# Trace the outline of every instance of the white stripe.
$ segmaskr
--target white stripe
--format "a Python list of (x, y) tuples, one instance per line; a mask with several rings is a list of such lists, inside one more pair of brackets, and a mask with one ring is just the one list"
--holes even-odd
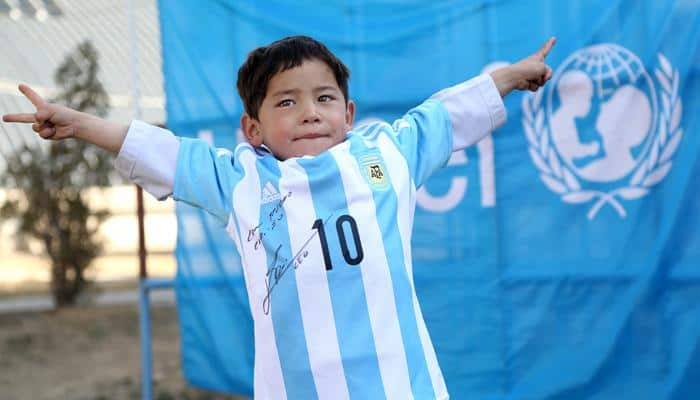
[[(303, 168), (295, 160), (290, 160), (285, 163), (278, 163), (281, 173), (279, 191), (282, 198), (291, 193), (286, 199), (283, 206), (287, 218), (292, 256), (298, 255), (299, 264), (294, 272), (310, 364), (319, 399), (350, 399), (342, 362), (325, 266), (318, 233), (312, 226), (317, 218), (309, 187), (308, 178)], [(327, 219), (327, 215), (319, 218)]]
[[(241, 265), (242, 269), (247, 292), (252, 294), (252, 283), (250, 279), (247, 274), (248, 272), (245, 267), (245, 263), (243, 251), (241, 245), (241, 241), (239, 235), (237, 231), (236, 222), (232, 214), (230, 213), (228, 223), (226, 229), (229, 235), (233, 240), (236, 246), (237, 251), (241, 258)], [(253, 303), (249, 301), (249, 305), (252, 314), (253, 310), (252, 305)], [(232, 207), (234, 206), (232, 201)]]
[(365, 181), (357, 163), (348, 150), (349, 144), (335, 147), (330, 150), (338, 164), (346, 195), (349, 213), (355, 220), (360, 221), (357, 225), (364, 253), (364, 260), (360, 265), (374, 341), (377, 353), (379, 368), (386, 396), (388, 400), (398, 399), (402, 400), (413, 399), (408, 371), (405, 351), (399, 325), (392, 282), (381, 233), (377, 220), (376, 210), (372, 194)]
[[(268, 315), (264, 314), (262, 304), (264, 293), (267, 261), (264, 247), (254, 248), (255, 239), (248, 241), (248, 230), (258, 225), (260, 218), (260, 208), (261, 190), (259, 178), (256, 166), (256, 157), (252, 151), (241, 151), (238, 158), (245, 172), (245, 176), (235, 187), (233, 193), (233, 205), (234, 213), (237, 218), (242, 249), (243, 267), (247, 269), (247, 275), (250, 279), (248, 286), (248, 294), (254, 321), (255, 348), (254, 389), (257, 399), (286, 399), (286, 392), (271, 318), (272, 306)], [(257, 287), (263, 289), (262, 295)]]
[(226, 229), (229, 234), (229, 235), (233, 240), (237, 250), (240, 255), (242, 252), (242, 250), (238, 234), (236, 230), (232, 215), (229, 215), (228, 223), (227, 224)]
[(404, 258), (411, 285), (413, 305), (423, 352), (430, 375), (431, 381), (436, 398), (440, 398), (447, 395), (446, 387), (442, 373), (437, 360), (436, 354), (428, 333), (417, 298), (413, 278), (411, 246), (411, 239), (413, 220), (413, 210), (415, 206), (415, 187), (409, 175), (408, 166), (405, 159), (394, 144), (387, 136), (381, 135), (378, 140), (380, 149), (390, 176), (391, 182), (397, 197), (397, 221), (402, 244)]

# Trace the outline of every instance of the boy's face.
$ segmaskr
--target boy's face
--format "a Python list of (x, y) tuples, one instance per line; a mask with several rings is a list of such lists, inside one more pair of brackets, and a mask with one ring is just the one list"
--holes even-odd
[(306, 60), (300, 66), (275, 74), (269, 82), (266, 95), (258, 112), (258, 120), (244, 114), (241, 120), (241, 126), (248, 141), (254, 146), (266, 145), (278, 159), (284, 160), (288, 158), (309, 155), (314, 156), (343, 141), (348, 131), (352, 129), (354, 114), (354, 103), (350, 101), (346, 102), (331, 70), (324, 62), (317, 60)]

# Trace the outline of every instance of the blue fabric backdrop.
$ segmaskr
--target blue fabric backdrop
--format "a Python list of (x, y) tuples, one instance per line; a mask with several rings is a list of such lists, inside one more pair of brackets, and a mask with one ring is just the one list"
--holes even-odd
[[(439, 89), (481, 73), (486, 66), (517, 60), (538, 49), (550, 35), (559, 39), (547, 62), (555, 69), (554, 79), (538, 94), (515, 93), (507, 97), (508, 122), (489, 139), (454, 155), (449, 165), (431, 179), (418, 196), (413, 245), (417, 291), (451, 396), (455, 399), (690, 399), (700, 394), (700, 119), (700, 0), (657, 1), (435, 1), (358, 0), (320, 1), (159, 1), (168, 127), (179, 135), (209, 138), (216, 146), (233, 148), (242, 106), (235, 89), (236, 71), (250, 50), (290, 34), (308, 34), (325, 43), (351, 68), (350, 93), (358, 105), (358, 120), (377, 118), (391, 121)], [(177, 299), (182, 328), (184, 374), (193, 385), (226, 392), (251, 393), (253, 353), (252, 324), (237, 254), (226, 233), (199, 211), (178, 204)]]

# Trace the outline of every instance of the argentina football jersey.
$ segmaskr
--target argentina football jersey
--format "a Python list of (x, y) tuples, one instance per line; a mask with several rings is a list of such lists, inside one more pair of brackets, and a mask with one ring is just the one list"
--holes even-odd
[(376, 123), (350, 131), (345, 141), (317, 155), (278, 160), (266, 148), (240, 144), (234, 151), (218, 150), (199, 139), (177, 139), (168, 132), (136, 121), (131, 126), (117, 161), (117, 169), (160, 199), (169, 196), (208, 211), (225, 227), (241, 256), (254, 324), (255, 344), (254, 391), (255, 399), (442, 399), (449, 398), (414, 290), (410, 247), (416, 191), (433, 172), (445, 164), (453, 151), (472, 145), (505, 121), (505, 108), (490, 76), (481, 76), (436, 94), (392, 124)]

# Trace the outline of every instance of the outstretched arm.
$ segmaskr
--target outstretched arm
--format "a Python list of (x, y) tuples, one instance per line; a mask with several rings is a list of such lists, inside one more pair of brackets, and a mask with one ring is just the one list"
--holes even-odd
[(32, 129), (45, 139), (58, 140), (72, 137), (83, 140), (114, 153), (118, 153), (126, 136), (128, 126), (116, 123), (59, 105), (46, 102), (43, 98), (27, 85), (21, 84), (19, 88), (20, 92), (31, 101), (36, 109), (36, 113), (28, 113), (8, 114), (3, 116), (3, 122), (26, 123), (32, 124)]
[(538, 51), (514, 64), (498, 69), (490, 73), (502, 98), (515, 89), (535, 91), (545, 84), (552, 76), (552, 69), (544, 63), (545, 59), (557, 40), (553, 36)]

